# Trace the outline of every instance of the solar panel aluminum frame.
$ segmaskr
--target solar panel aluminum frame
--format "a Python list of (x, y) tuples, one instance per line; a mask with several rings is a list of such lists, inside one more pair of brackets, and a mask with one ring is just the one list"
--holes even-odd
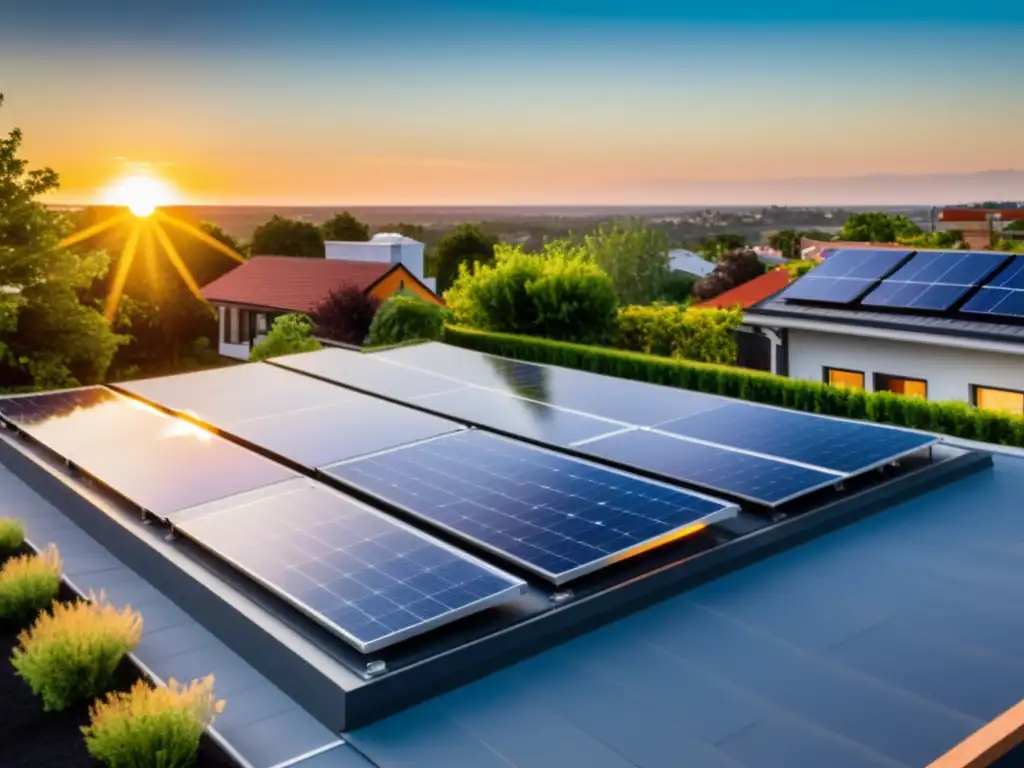
[[(527, 582), (445, 542), (413, 527), (327, 485), (305, 478), (297, 478), (235, 496), (241, 505), (247, 498), (279, 488), (283, 492), (302, 486), (317, 485), (325, 492), (344, 497), (346, 501), (439, 547), (443, 548), (509, 582), (511, 586), (506, 590), (408, 628), (367, 643), (361, 641), (345, 632), (339, 625), (231, 558), (179, 527), (174, 520), (168, 520), (173, 534), (183, 536), (200, 548), (220, 560), (363, 654), (370, 654), (476, 614), (482, 611), (508, 602), (527, 593), (529, 588)], [(180, 511), (176, 516), (191, 512), (200, 512), (204, 507), (225, 503), (224, 499)], [(215, 515), (222, 510), (214, 510), (208, 514)]]
[[(722, 505), (721, 509), (704, 517), (628, 548), (590, 562), (561, 574), (554, 574), (426, 516), (410, 507), (393, 501), (352, 481), (331, 478), (337, 483), (365, 496), (372, 496), (384, 504), (472, 546), (477, 547), (528, 572), (539, 576), (555, 586), (560, 587), (583, 576), (603, 569), (610, 565), (679, 540), (715, 524), (736, 517), (741, 510), (737, 504), (667, 482), (638, 475), (627, 470), (602, 464), (578, 455), (565, 454), (545, 447), (497, 434), (489, 433), (499, 440), (510, 442), (521, 442), (532, 449), (592, 466), (606, 471), (625, 476), (640, 477), (644, 480), (663, 487)], [(335, 463), (323, 469), (326, 476), (328, 469), (360, 462), (367, 456)], [(374, 455), (396, 452), (409, 446), (400, 446)], [(442, 440), (457, 433), (451, 433), (428, 440)]]
[[(844, 473), (839, 471), (761, 454), (754, 454), (777, 462), (800, 465), (823, 472), (835, 474), (835, 479), (818, 485), (803, 489), (799, 492), (773, 502), (752, 498), (727, 489), (713, 488), (708, 489), (773, 509), (827, 488), (834, 487), (849, 479), (854, 478), (883, 467), (932, 447), (940, 442), (940, 438), (934, 436), (931, 441), (898, 454), (889, 456), (884, 459), (853, 471)], [(703, 444), (740, 453), (750, 454), (754, 453), (745, 450), (662, 431), (656, 428), (641, 427), (638, 431), (648, 431), (662, 436), (693, 443)], [(656, 473), (667, 480), (675, 482), (690, 482), (683, 480), (678, 480)], [(872, 425), (887, 428), (887, 425)]]

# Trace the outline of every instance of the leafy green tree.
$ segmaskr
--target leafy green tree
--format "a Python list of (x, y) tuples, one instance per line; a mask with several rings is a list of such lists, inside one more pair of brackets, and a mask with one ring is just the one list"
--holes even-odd
[(456, 322), (488, 330), (583, 342), (598, 342), (607, 339), (613, 332), (617, 299), (614, 284), (609, 275), (591, 260), (585, 247), (563, 240), (545, 243), (540, 253), (528, 254), (519, 246), (497, 245), (494, 264), (461, 265), (458, 279), (444, 296)]
[(60, 245), (73, 226), (68, 218), (49, 210), (36, 199), (59, 188), (59, 177), (51, 168), (28, 170), (27, 161), (18, 156), (23, 133), (15, 127), (0, 143), (0, 388), (28, 387), (53, 388), (101, 382), (123, 338), (114, 333), (100, 311), (81, 301), (78, 294), (106, 272), (109, 263), (105, 254), (96, 252), (80, 255)]
[(594, 233), (584, 237), (584, 247), (589, 257), (610, 276), (615, 286), (619, 301), (624, 304), (646, 304), (655, 300), (661, 295), (670, 272), (668, 252), (671, 244), (666, 233), (648, 226), (638, 218), (604, 224)]
[(446, 309), (435, 303), (425, 301), (414, 295), (399, 292), (389, 298), (381, 307), (373, 319), (370, 329), (371, 345), (390, 345), (413, 340), (432, 340), (440, 338), (444, 327)]
[(270, 358), (318, 350), (323, 347), (313, 335), (314, 326), (311, 320), (304, 315), (293, 313), (280, 316), (274, 322), (266, 338), (253, 348), (250, 355), (250, 362), (257, 362)]
[(799, 259), (801, 255), (801, 242), (802, 238), (826, 243), (834, 238), (831, 234), (818, 230), (804, 230), (784, 229), (771, 234), (767, 241), (768, 246), (779, 251), (786, 259)]
[(496, 239), (486, 233), (476, 224), (462, 224), (458, 228), (444, 236), (435, 247), (431, 255), (437, 283), (437, 290), (439, 294), (447, 290), (453, 283), (459, 274), (462, 265), (489, 264), (494, 262)]
[(678, 304), (689, 302), (692, 298), (692, 292), (698, 278), (694, 275), (680, 271), (674, 271), (669, 274), (663, 285), (661, 294), (658, 298), (663, 301)]
[(696, 252), (708, 259), (717, 262), (721, 260), (725, 255), (734, 251), (746, 248), (747, 244), (746, 236), (734, 233), (721, 233), (702, 239), (696, 247)]
[(1004, 228), (1007, 231), (1024, 231), (1024, 220), (1018, 220), (1010, 223)]
[(861, 242), (896, 243), (901, 238), (913, 237), (922, 234), (922, 230), (906, 216), (876, 212), (864, 212), (855, 214), (846, 220), (840, 233), (838, 239), (842, 241)]
[(270, 255), (315, 258), (321, 258), (325, 256), (324, 240), (320, 229), (312, 223), (286, 218), (275, 214), (271, 219), (258, 226), (254, 232), (250, 248), (252, 255)]
[(369, 241), (370, 237), (370, 231), (368, 225), (360, 221), (349, 212), (345, 211), (334, 215), (321, 225), (322, 238), (326, 241), (359, 242)]
[(204, 221), (197, 224), (199, 229), (214, 239), (230, 248), (240, 255), (245, 256), (249, 255), (247, 247), (216, 224)]

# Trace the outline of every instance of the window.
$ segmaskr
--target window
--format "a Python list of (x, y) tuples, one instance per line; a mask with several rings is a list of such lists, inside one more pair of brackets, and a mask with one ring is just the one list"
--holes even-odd
[(1024, 392), (972, 385), (972, 397), (973, 405), (980, 408), (1003, 411), (1024, 415)]
[(897, 394), (918, 397), (927, 399), (927, 381), (919, 379), (902, 377), (879, 373), (874, 375), (874, 391), (886, 391)]
[(829, 384), (839, 386), (860, 389), (865, 389), (865, 376), (863, 372), (843, 369), (824, 367), (824, 381)]

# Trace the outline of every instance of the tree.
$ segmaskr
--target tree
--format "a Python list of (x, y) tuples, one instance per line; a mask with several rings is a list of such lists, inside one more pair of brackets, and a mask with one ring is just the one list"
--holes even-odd
[(663, 301), (678, 304), (689, 302), (692, 298), (693, 288), (698, 278), (694, 275), (681, 271), (674, 271), (669, 274), (663, 285), (661, 294), (658, 298)]
[(370, 233), (368, 225), (358, 220), (349, 212), (345, 211), (334, 215), (321, 225), (322, 238), (326, 241), (363, 242), (370, 240)]
[(484, 232), (479, 226), (472, 224), (462, 224), (458, 228), (444, 236), (437, 244), (432, 255), (435, 269), (438, 293), (443, 293), (451, 286), (459, 274), (462, 265), (489, 264), (494, 262), (496, 239)]
[(927, 249), (961, 249), (966, 247), (963, 241), (963, 232), (955, 230), (926, 233), (923, 232), (917, 235), (898, 237), (897, 242), (903, 245)]
[(820, 242), (827, 242), (832, 240), (832, 234), (817, 230), (804, 230), (784, 229), (771, 234), (767, 241), (768, 246), (780, 252), (785, 259), (799, 259), (801, 255), (801, 242), (803, 238)]
[(380, 302), (356, 286), (346, 286), (330, 293), (327, 298), (317, 306), (313, 313), (313, 319), (316, 324), (319, 335), (337, 341), (357, 345), (364, 344), (375, 316), (380, 306)]
[(1008, 224), (1004, 229), (1007, 231), (1024, 231), (1024, 220), (1017, 220)]
[(922, 230), (906, 216), (874, 212), (856, 213), (846, 220), (840, 233), (838, 239), (842, 241), (861, 242), (896, 243), (901, 238), (913, 237), (922, 234)]
[(254, 232), (250, 248), (252, 255), (271, 255), (316, 258), (325, 257), (324, 242), (320, 229), (311, 223), (274, 215), (271, 219), (257, 227)]
[(35, 198), (59, 189), (59, 176), (50, 168), (28, 170), (27, 161), (18, 156), (22, 141), (22, 132), (15, 127), (0, 143), (0, 388), (53, 388), (101, 382), (123, 338), (114, 333), (100, 311), (81, 301), (78, 294), (106, 271), (110, 263), (105, 254), (97, 252), (80, 255), (60, 245), (73, 226), (67, 217), (49, 210)]
[(440, 338), (444, 327), (446, 311), (444, 307), (434, 303), (425, 301), (414, 295), (399, 292), (391, 297), (383, 304), (375, 317), (370, 328), (370, 338), (373, 345), (389, 345), (414, 340), (432, 340)]
[(279, 316), (274, 322), (266, 338), (253, 348), (250, 355), (250, 362), (257, 362), (274, 357), (319, 350), (322, 346), (313, 335), (313, 322), (305, 315), (293, 313)]
[(662, 231), (647, 226), (642, 219), (635, 218), (603, 225), (595, 233), (584, 237), (584, 246), (590, 259), (610, 276), (614, 284), (620, 304), (649, 304), (661, 295), (670, 272), (668, 254), (670, 243), (668, 236)]
[(707, 301), (737, 286), (747, 282), (763, 274), (766, 270), (765, 266), (753, 251), (747, 250), (737, 250), (724, 255), (716, 266), (713, 272), (700, 280), (695, 285), (693, 291), (694, 298), (700, 301)]
[(239, 241), (216, 224), (204, 221), (198, 224), (198, 229), (231, 249), (240, 255), (247, 256), (247, 248)]
[(733, 233), (721, 233), (702, 239), (695, 249), (699, 254), (712, 261), (718, 261), (725, 255), (733, 251), (745, 248), (747, 244), (745, 235)]
[(461, 265), (458, 280), (444, 296), (457, 322), (487, 330), (540, 336), (554, 339), (584, 342), (605, 341), (613, 332), (617, 300), (614, 283), (606, 273), (590, 259), (585, 248), (565, 240), (545, 243), (540, 253), (532, 254), (524, 252), (521, 246), (497, 245), (494, 264)]

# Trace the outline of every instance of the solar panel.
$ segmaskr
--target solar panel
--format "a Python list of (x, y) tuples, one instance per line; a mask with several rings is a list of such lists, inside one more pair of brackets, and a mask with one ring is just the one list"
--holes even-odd
[(118, 387), (166, 408), (198, 417), (222, 431), (302, 465), (312, 468), (462, 429), (460, 424), (270, 365), (254, 364), (123, 384)]
[(178, 510), (296, 477), (295, 473), (207, 431), (101, 387), (0, 399), (0, 415), (30, 436), (132, 502), (162, 519)]
[(275, 358), (273, 364), (282, 368), (304, 373), (360, 390), (399, 400), (407, 400), (413, 397), (450, 391), (467, 387), (466, 383), (425, 372), (399, 368), (376, 354), (368, 354), (335, 348), (328, 348), (323, 350)]
[(991, 252), (920, 252), (896, 272), (885, 280), (862, 300), (862, 306), (940, 311), (948, 310), (974, 287), (982, 282), (1009, 259), (1009, 255)]
[(364, 653), (369, 653), (515, 598), (527, 591), (525, 582), (488, 565), (322, 485), (302, 478), (178, 514), (172, 521), (177, 529), (272, 591)]
[(730, 403), (720, 408), (658, 425), (658, 430), (682, 436), (773, 456), (845, 473), (860, 473), (936, 443), (937, 439), (931, 435), (859, 422), (852, 422), (743, 403)]
[(326, 473), (536, 573), (558, 585), (693, 532), (736, 513), (735, 505), (474, 430), (402, 448), (328, 468)]
[(589, 455), (686, 483), (772, 507), (819, 489), (833, 485), (843, 478), (838, 474), (708, 445), (653, 431), (637, 430), (609, 436), (586, 444), (580, 448)]
[(1014, 256), (1009, 265), (961, 307), (962, 311), (967, 313), (1019, 318), (1024, 318), (1024, 256)]
[(912, 252), (893, 249), (870, 250), (866, 249), (841, 249), (835, 251), (824, 261), (807, 274), (782, 291), (777, 297), (789, 300), (810, 300), (828, 303), (843, 304), (851, 303), (866, 292), (878, 281), (906, 260)]

